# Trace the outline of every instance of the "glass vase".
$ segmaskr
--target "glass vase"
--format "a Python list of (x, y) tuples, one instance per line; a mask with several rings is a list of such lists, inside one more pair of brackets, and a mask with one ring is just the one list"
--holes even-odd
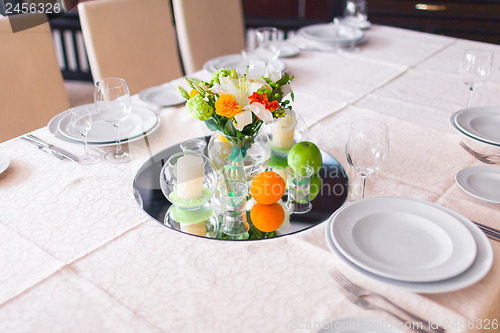
[(265, 130), (253, 136), (231, 136), (225, 135), (216, 130), (212, 135), (209, 141), (208, 148), (208, 156), (223, 179), (239, 182), (249, 182), (259, 173), (263, 171), (267, 168), (271, 154), (271, 146), (269, 137)]

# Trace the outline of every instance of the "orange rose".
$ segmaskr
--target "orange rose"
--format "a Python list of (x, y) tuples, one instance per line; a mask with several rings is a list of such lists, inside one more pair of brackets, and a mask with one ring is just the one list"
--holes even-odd
[(217, 100), (215, 103), (215, 110), (216, 114), (230, 118), (231, 118), (238, 114), (242, 111), (242, 107), (237, 103), (235, 98), (233, 95), (227, 94), (222, 94)]

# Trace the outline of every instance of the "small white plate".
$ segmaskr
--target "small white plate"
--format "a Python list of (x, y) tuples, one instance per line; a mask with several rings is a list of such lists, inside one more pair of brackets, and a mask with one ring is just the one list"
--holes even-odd
[(9, 157), (5, 154), (0, 152), (0, 174), (2, 174), (9, 166), (10, 165), (10, 161)]
[(492, 166), (474, 166), (461, 170), (456, 176), (456, 184), (467, 193), (477, 198), (494, 203), (500, 203), (500, 168)]
[(403, 333), (403, 332), (390, 323), (370, 318), (354, 317), (344, 318), (333, 321), (329, 323), (323, 323), (322, 328), (318, 333)]
[(163, 107), (173, 106), (181, 104), (187, 101), (181, 95), (175, 86), (169, 85), (162, 85), (148, 88), (144, 90), (139, 93), (139, 98), (145, 102), (158, 106)]
[(327, 244), (330, 250), (334, 254), (349, 267), (365, 276), (386, 284), (406, 290), (419, 293), (443, 293), (455, 291), (472, 285), (482, 279), (489, 271), (493, 263), (493, 251), (490, 243), (482, 231), (469, 220), (452, 210), (432, 203), (415, 199), (405, 198), (408, 200), (416, 201), (430, 205), (440, 209), (456, 218), (471, 234), (477, 246), (477, 255), (472, 265), (464, 272), (452, 278), (439, 281), (427, 282), (410, 282), (391, 279), (372, 273), (358, 266), (345, 257), (336, 246), (332, 238), (332, 229), (333, 225), (332, 220), (336, 213), (332, 217), (328, 222), (325, 232), (325, 236)]
[(329, 23), (330, 24), (320, 24), (308, 26), (299, 29), (298, 34), (299, 35), (307, 39), (326, 44), (333, 45), (346, 45), (359, 43), (365, 35), (361, 29), (350, 26), (350, 25)]
[(264, 61), (249, 54), (245, 60), (241, 54), (233, 54), (212, 59), (204, 64), (203, 68), (209, 72), (214, 73), (223, 68), (230, 69), (235, 69), (241, 73), (246, 73), (247, 66), (249, 66), (249, 74), (252, 76), (261, 76), (265, 75), (268, 69), (281, 72), (286, 71), (286, 66), (284, 62), (278, 59), (270, 62), (266, 65)]
[(452, 216), (435, 207), (402, 198), (379, 198), (375, 197), (355, 202), (341, 209), (332, 220), (333, 225), (332, 236), (336, 246), (344, 256), (360, 267), (371, 272), (388, 278), (412, 282), (425, 282), (443, 280), (458, 275), (470, 267), (476, 256), (476, 245), (470, 232)]
[[(128, 118), (120, 123), (119, 130), (119, 142), (126, 142), (141, 137), (150, 132), (155, 128), (159, 120), (155, 113), (151, 110), (138, 105), (132, 105), (132, 111)], [(97, 111), (93, 112), (92, 127), (88, 134), (87, 138), (88, 144), (112, 144), (116, 142), (116, 138), (114, 133), (114, 126), (100, 117)], [(58, 127), (58, 131), (65, 137), (74, 141), (83, 142), (81, 134), (74, 130), (71, 124), (71, 118), (69, 112), (59, 120)], [(88, 105), (94, 107), (93, 103)]]
[(470, 136), (484, 142), (496, 145), (500, 145), (500, 107), (472, 107), (455, 112), (452, 116), (452, 119), (456, 125), (461, 131)]

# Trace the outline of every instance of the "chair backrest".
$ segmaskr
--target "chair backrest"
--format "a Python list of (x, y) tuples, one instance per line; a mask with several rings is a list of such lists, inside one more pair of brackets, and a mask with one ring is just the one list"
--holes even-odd
[(146, 88), (164, 83), (182, 75), (180, 60), (178, 52), (170, 5), (168, 0), (100, 0), (79, 3), (78, 7), (84, 40), (94, 81), (107, 77), (119, 77), (125, 79), (132, 94), (137, 93)]
[[(58, 63), (49, 24), (45, 23), (26, 30), (13, 33), (7, 17), (0, 17), (0, 80), (1, 84), (0, 95), (0, 142), (10, 139), (44, 126), (57, 114), (69, 108), (68, 98)], [(35, 14), (19, 14), (23, 15), (37, 15)]]
[(245, 31), (242, 4), (240, 0), (172, 0), (179, 47), (184, 67), (185, 73), (189, 74), (202, 69), (205, 62), (216, 57), (229, 54), (240, 53), (245, 47)]

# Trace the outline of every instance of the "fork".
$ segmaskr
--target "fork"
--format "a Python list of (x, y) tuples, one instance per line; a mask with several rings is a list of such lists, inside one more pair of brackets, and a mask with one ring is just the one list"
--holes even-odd
[[(407, 321), (398, 316), (363, 299), (362, 296), (373, 296), (383, 300), (407, 315), (419, 323), (428, 323), (427, 327), (437, 333), (443, 333), (445, 330), (435, 324), (432, 325), (425, 320), (404, 309), (391, 301), (382, 295), (365, 289), (349, 280), (341, 273), (338, 270), (334, 269), (329, 272), (332, 277), (340, 286), (343, 293), (350, 301), (359, 306), (366, 309), (379, 310), (387, 313), (403, 322), (407, 322)], [(350, 294), (352, 298), (350, 298), (345, 294)]]
[[(469, 147), (463, 142), (460, 142), (460, 145), (468, 152), (475, 157), (480, 161), (484, 163), (491, 164), (495, 164), (500, 163), (500, 157), (499, 155), (489, 154), (482, 154), (475, 151)], [(492, 160), (492, 158), (494, 158), (498, 159), (498, 162)]]

